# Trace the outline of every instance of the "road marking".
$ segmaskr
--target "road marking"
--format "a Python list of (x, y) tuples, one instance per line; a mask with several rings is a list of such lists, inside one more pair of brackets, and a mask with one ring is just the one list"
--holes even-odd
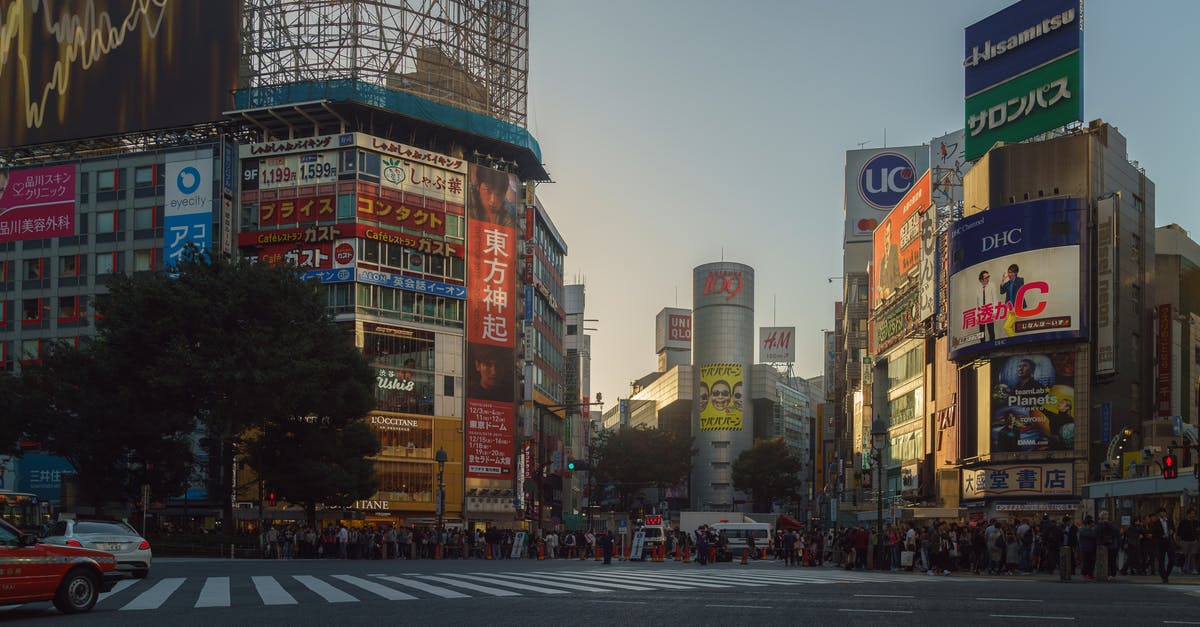
[(115, 594), (136, 584), (137, 580), (128, 579), (124, 579), (117, 582), (116, 584), (110, 592), (100, 594), (98, 598), (98, 602), (102, 602), (107, 598)]
[(910, 610), (894, 610), (872, 609), (855, 609), (841, 608), (837, 611), (846, 612), (853, 612), (876, 613), (898, 613), (911, 614), (914, 612)]
[(231, 603), (230, 598), (230, 577), (208, 577), (194, 606), (195, 608), (206, 607), (229, 607)]
[(527, 581), (575, 591), (603, 593), (613, 591), (592, 586), (579, 585), (546, 579), (532, 575), (520, 575), (500, 573), (492, 573), (491, 576), (495, 578), (512, 579), (519, 581)]
[(706, 604), (705, 607), (712, 607), (735, 608), (758, 609), (773, 609), (773, 606), (742, 605), (728, 604)]
[(596, 573), (596, 576), (604, 580), (615, 579), (622, 582), (653, 587), (680, 590), (690, 589), (693, 586), (646, 580), (644, 575), (611, 570), (600, 573)]
[(627, 601), (621, 600), (599, 599), (586, 599), (586, 601), (594, 603), (604, 603), (627, 604), (634, 604), (641, 605), (648, 604), (648, 602), (640, 601)]
[(636, 591), (648, 591), (653, 590), (656, 588), (622, 583), (615, 583), (606, 579), (601, 575), (590, 576), (575, 574), (554, 574), (546, 573), (545, 576), (552, 576), (556, 579), (585, 583), (617, 589)]
[(418, 598), (376, 583), (371, 581), (348, 575), (333, 575), (332, 577), (363, 589), (389, 600), (414, 600)]
[(296, 599), (283, 589), (281, 585), (273, 577), (267, 576), (252, 576), (251, 579), (260, 597), (265, 605), (286, 605), (297, 604)]
[(1007, 618), (1033, 619), (1040, 620), (1075, 620), (1075, 617), (1055, 616), (1024, 615), (1011, 615), (991, 614), (990, 617)]
[(136, 610), (157, 609), (181, 586), (186, 578), (170, 578), (162, 580), (127, 604), (119, 609), (123, 610)]
[(567, 590), (552, 589), (541, 586), (533, 586), (521, 583), (496, 579), (485, 576), (466, 574), (446, 574), (450, 577), (469, 579), (486, 583), (490, 583), (515, 589), (548, 594), (568, 594)]
[(1165, 624), (1183, 624), (1196, 625), (1200, 625), (1200, 621), (1188, 621), (1166, 620), (1161, 621)]
[(404, 579), (392, 576), (378, 575), (380, 579), (426, 592), (444, 598), (468, 598), (468, 595), (452, 590), (431, 585), (416, 581)]
[(877, 594), (855, 594), (854, 597), (871, 598), (914, 598), (914, 595), (899, 595)]
[(520, 593), (504, 589), (490, 588), (485, 586), (481, 586), (449, 578), (426, 575), (422, 575), (420, 578), (474, 591), (480, 592), (494, 596), (521, 596)]
[(294, 575), (293, 578), (313, 592), (319, 595), (327, 601), (331, 603), (352, 602), (360, 601), (355, 597), (311, 575)]
[(1044, 602), (1040, 599), (1027, 599), (1007, 598), (985, 597), (976, 597), (975, 600), (986, 601), (1018, 602), (1028, 603)]

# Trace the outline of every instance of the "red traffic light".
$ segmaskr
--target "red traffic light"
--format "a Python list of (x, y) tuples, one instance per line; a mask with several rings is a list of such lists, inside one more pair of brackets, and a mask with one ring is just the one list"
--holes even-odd
[(1176, 478), (1178, 472), (1176, 458), (1173, 454), (1164, 455), (1162, 462), (1162, 475), (1164, 479), (1172, 479)]
[(272, 491), (268, 493), (268, 506), (276, 506), (276, 493)]

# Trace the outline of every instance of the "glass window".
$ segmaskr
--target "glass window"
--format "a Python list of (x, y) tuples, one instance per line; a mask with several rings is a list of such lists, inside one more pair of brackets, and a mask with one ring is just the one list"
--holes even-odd
[(135, 187), (139, 188), (148, 187), (152, 187), (154, 184), (154, 170), (153, 166), (143, 166), (135, 169), (134, 179)]
[(387, 255), (386, 256), (386, 265), (387, 265), (393, 268), (400, 269), (404, 267), (405, 249), (401, 246), (392, 244), (386, 246)]
[(29, 259), (25, 260), (25, 278), (28, 280), (35, 280), (43, 278), (43, 266), (41, 257), (36, 259)]
[(40, 339), (26, 339), (21, 341), (21, 360), (37, 360), (40, 356)]
[(110, 253), (100, 253), (96, 255), (96, 274), (112, 274), (115, 270), (115, 253), (108, 252)]
[(380, 257), (380, 242), (373, 240), (361, 240), (362, 252), (362, 257), (364, 261), (369, 263), (378, 264)]
[(140, 230), (154, 228), (154, 220), (155, 210), (152, 206), (147, 208), (139, 208), (134, 210), (134, 228)]
[(78, 262), (78, 255), (68, 255), (60, 257), (60, 276), (67, 277), (79, 275)]
[(22, 300), (22, 319), (25, 321), (36, 321), (41, 320), (41, 299), (35, 298)]
[(96, 212), (96, 233), (109, 233), (117, 231), (116, 211)]
[(134, 271), (139, 272), (150, 271), (153, 266), (154, 250), (139, 250), (134, 252)]
[(78, 318), (78, 296), (67, 296), (65, 297), (60, 297), (58, 301), (58, 317), (62, 319), (73, 319)]
[(97, 191), (108, 191), (115, 190), (117, 182), (116, 177), (117, 172), (115, 169), (97, 172)]
[(445, 233), (446, 237), (460, 239), (464, 238), (464, 220), (462, 216), (447, 214), (445, 224)]
[(391, 461), (375, 461), (375, 474), (379, 482), (379, 491), (377, 495), (379, 499), (397, 502), (411, 502), (432, 503), (434, 499), (434, 484), (435, 464), (427, 462)]

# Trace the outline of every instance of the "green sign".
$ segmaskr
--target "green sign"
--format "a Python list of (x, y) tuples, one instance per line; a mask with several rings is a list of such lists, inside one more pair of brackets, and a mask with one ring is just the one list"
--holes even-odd
[(978, 159), (997, 142), (1017, 142), (1081, 119), (1083, 112), (1083, 96), (1080, 65), (1080, 55), (1077, 51), (970, 97), (966, 100), (965, 158), (970, 161)]
[(576, 531), (583, 530), (584, 526), (584, 516), (579, 514), (567, 514), (563, 516), (563, 520), (566, 530), (571, 531)]

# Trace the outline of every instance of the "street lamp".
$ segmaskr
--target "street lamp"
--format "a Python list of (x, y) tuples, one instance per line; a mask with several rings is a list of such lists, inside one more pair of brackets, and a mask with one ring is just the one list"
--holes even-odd
[(878, 491), (877, 498), (876, 547), (875, 545), (876, 561), (880, 563), (880, 548), (883, 542), (883, 484), (882, 479), (883, 453), (887, 444), (888, 434), (888, 427), (882, 417), (877, 417), (871, 424), (871, 455), (877, 474), (876, 486)]
[(435, 455), (435, 460), (438, 465), (438, 488), (436, 504), (437, 526), (436, 530), (437, 536), (437, 555), (439, 559), (442, 555), (443, 549), (443, 519), (445, 500), (444, 467), (448, 460), (448, 456), (444, 448), (440, 447)]

